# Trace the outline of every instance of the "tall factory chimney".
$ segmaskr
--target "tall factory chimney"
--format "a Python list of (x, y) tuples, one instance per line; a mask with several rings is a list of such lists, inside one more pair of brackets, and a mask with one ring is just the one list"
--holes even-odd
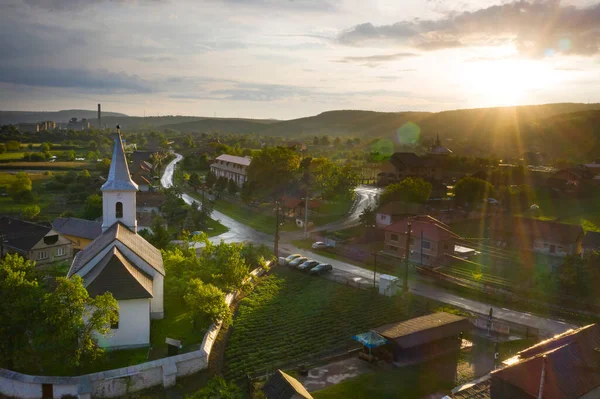
[(101, 104), (98, 104), (98, 125), (99, 129), (102, 129), (101, 116)]

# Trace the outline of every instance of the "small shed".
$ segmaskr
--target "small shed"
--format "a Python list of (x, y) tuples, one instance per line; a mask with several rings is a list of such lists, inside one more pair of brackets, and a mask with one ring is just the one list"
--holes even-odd
[(314, 399), (305, 388), (298, 380), (278, 369), (268, 380), (262, 388), (264, 394), (267, 399)]
[(471, 326), (467, 318), (444, 312), (440, 312), (400, 322), (387, 324), (372, 330), (389, 340), (388, 348), (392, 351), (394, 362), (403, 364), (416, 363), (444, 354), (460, 350), (461, 342), (459, 338), (460, 334), (469, 330)]

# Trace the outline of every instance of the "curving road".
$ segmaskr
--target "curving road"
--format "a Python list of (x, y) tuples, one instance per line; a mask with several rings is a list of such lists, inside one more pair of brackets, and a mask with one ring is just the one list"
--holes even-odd
[[(211, 238), (211, 242), (218, 242), (222, 240), (226, 242), (237, 242), (250, 241), (263, 244), (268, 245), (273, 243), (273, 237), (258, 231), (235, 220), (217, 210), (213, 210), (211, 217), (219, 222), (229, 229), (229, 231), (220, 235)], [(184, 158), (179, 154), (175, 154), (176, 158), (167, 165), (161, 180), (161, 185), (166, 188), (173, 186), (173, 175), (176, 165)], [(198, 204), (200, 202), (184, 192), (181, 197), (186, 203), (190, 205), (195, 202)]]
[(311, 231), (334, 231), (356, 226), (360, 224), (360, 216), (364, 210), (368, 207), (375, 210), (378, 199), (382, 189), (370, 186), (361, 185), (355, 189), (356, 194), (356, 198), (352, 208), (349, 213), (344, 219), (330, 223), (326, 225), (311, 229)]

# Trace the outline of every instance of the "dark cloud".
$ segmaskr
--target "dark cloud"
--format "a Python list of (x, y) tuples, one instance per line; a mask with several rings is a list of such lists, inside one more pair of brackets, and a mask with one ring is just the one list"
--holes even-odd
[(135, 75), (130, 75), (122, 73), (116, 73), (103, 70), (95, 70), (64, 68), (58, 69), (41, 67), (21, 68), (0, 66), (0, 82), (28, 86), (78, 89), (93, 92), (120, 93), (149, 93), (154, 90), (151, 82), (142, 79)]
[(358, 25), (342, 33), (338, 38), (339, 42), (348, 45), (359, 45), (366, 42), (379, 41), (409, 45), (425, 50), (431, 50), (468, 45), (496, 45), (500, 43), (514, 43), (522, 55), (536, 57), (558, 53), (586, 55), (595, 54), (600, 51), (600, 3), (586, 8), (563, 5), (557, 0), (540, 0), (528, 1), (524, 0), (490, 7), (471, 12), (450, 13), (438, 20), (427, 20), (417, 19), (401, 21), (393, 24), (376, 26), (370, 23)]
[(125, 4), (150, 4), (163, 2), (166, 0), (22, 0), (31, 7), (37, 7), (52, 11), (71, 11), (80, 10), (96, 4), (102, 3)]

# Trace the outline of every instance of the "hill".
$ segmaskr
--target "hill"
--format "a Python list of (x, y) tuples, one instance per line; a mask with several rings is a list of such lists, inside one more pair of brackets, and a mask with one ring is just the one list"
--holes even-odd
[(163, 129), (169, 129), (178, 131), (184, 133), (211, 132), (227, 132), (243, 134), (252, 133), (261, 133), (270, 125), (282, 123), (278, 121), (271, 119), (262, 120), (258, 119), (219, 118), (218, 118), (196, 118), (195, 120), (179, 123), (169, 124), (160, 126)]
[[(61, 123), (65, 123), (74, 117), (78, 118), (97, 119), (97, 111), (87, 110), (74, 110), (65, 110), (50, 112), (11, 111), (0, 111), (0, 125), (4, 125), (22, 123), (32, 123), (49, 120)], [(124, 117), (128, 117), (125, 114), (113, 112), (102, 112), (103, 118), (107, 116)]]

